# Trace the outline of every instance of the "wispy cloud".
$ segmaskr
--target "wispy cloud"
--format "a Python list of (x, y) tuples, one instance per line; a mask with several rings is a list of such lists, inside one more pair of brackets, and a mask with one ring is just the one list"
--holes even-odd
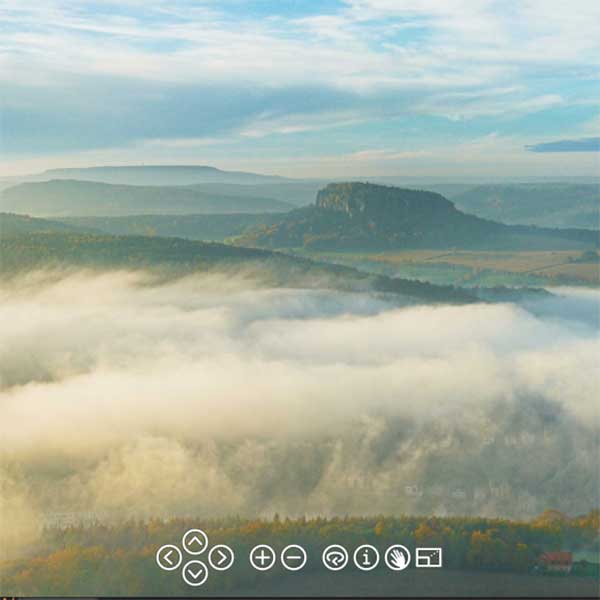
[[(266, 163), (312, 135), (310, 146), (322, 154), (349, 155), (358, 147), (398, 147), (387, 138), (390, 120), (406, 124), (397, 134), (407, 142), (399, 151), (438, 144), (436, 118), (457, 123), (453, 136), (476, 138), (501, 128), (505, 122), (532, 119), (524, 124), (545, 136), (577, 137), (577, 124), (591, 118), (600, 50), (596, 27), (600, 14), (595, 2), (578, 2), (577, 11), (555, 0), (530, 0), (508, 6), (486, 1), (351, 0), (319, 3), (254, 3), (172, 0), (105, 2), (42, 0), (34, 6), (0, 0), (3, 30), (0, 42), (0, 76), (3, 122), (2, 145), (11, 160), (112, 148), (161, 147), (151, 140), (176, 140), (179, 148), (200, 146), (199, 139), (238, 139), (240, 152), (259, 150)], [(265, 153), (264, 139), (276, 135), (280, 146)], [(577, 113), (571, 107), (588, 102), (588, 112)], [(337, 126), (347, 129), (343, 136), (332, 133)], [(559, 119), (549, 111), (562, 111)]]
[(430, 151), (423, 150), (409, 151), (399, 151), (380, 149), (370, 149), (356, 152), (351, 154), (346, 157), (347, 159), (360, 162), (377, 161), (395, 161), (409, 159), (419, 158), (432, 155)]
[(526, 149), (531, 152), (537, 152), (541, 153), (550, 152), (600, 152), (600, 137), (589, 137), (587, 138), (560, 140), (535, 144), (526, 146)]

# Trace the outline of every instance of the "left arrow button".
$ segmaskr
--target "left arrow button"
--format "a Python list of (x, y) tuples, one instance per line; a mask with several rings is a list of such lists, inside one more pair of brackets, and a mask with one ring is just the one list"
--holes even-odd
[(178, 547), (170, 544), (168, 544), (159, 548), (156, 553), (156, 562), (161, 569), (168, 571), (176, 570), (182, 562), (182, 554)]

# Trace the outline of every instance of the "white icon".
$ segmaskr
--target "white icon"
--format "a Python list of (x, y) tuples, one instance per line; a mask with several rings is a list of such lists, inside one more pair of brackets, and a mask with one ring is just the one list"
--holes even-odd
[(442, 548), (416, 548), (416, 566), (423, 568), (438, 568), (442, 567)]
[(208, 545), (208, 539), (206, 534), (201, 529), (191, 529), (185, 533), (182, 539), (182, 543), (185, 550), (189, 554), (194, 555), (198, 555), (204, 552)]
[(305, 566), (307, 559), (307, 553), (301, 546), (293, 544), (287, 546), (281, 553), (281, 562), (285, 569), (292, 571), (297, 571), (301, 569)]
[(156, 562), (161, 569), (168, 571), (176, 570), (182, 562), (182, 554), (178, 547), (173, 545), (167, 544), (160, 547), (156, 553)]
[(409, 565), (411, 558), (410, 551), (404, 546), (397, 544), (389, 547), (387, 550), (384, 557), (386, 565), (391, 569), (397, 571), (403, 570)]
[(182, 577), (187, 584), (194, 587), (200, 586), (205, 583), (208, 576), (208, 570), (205, 564), (199, 560), (191, 560), (184, 565), (182, 572)]
[(344, 568), (348, 562), (348, 553), (344, 547), (335, 544), (327, 547), (323, 552), (322, 557), (322, 561), (326, 568), (332, 571), (338, 571)]
[(208, 560), (211, 567), (218, 571), (224, 571), (228, 569), (233, 565), (235, 558), (233, 550), (229, 547), (225, 545), (217, 545), (212, 547), (208, 556)]
[(358, 547), (355, 551), (353, 557), (354, 563), (360, 570), (369, 571), (373, 569), (378, 565), (380, 558), (378, 550), (371, 545), (365, 544)]
[(273, 567), (276, 561), (276, 555), (274, 550), (270, 546), (262, 544), (254, 547), (250, 553), (250, 564), (256, 569), (260, 571), (266, 571)]

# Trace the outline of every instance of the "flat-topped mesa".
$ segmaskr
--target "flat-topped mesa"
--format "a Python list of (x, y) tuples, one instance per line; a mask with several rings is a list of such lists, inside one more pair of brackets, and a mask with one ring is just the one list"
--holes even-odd
[(238, 237), (237, 244), (273, 248), (301, 248), (330, 251), (384, 251), (408, 248), (433, 249), (465, 248), (496, 249), (531, 248), (532, 244), (559, 247), (563, 242), (551, 240), (562, 238), (595, 245), (598, 233), (579, 230), (565, 231), (506, 225), (465, 213), (455, 207), (453, 203), (439, 194), (428, 191), (407, 189), (357, 182), (345, 182), (328, 185), (318, 193), (315, 204), (283, 214), (280, 222), (255, 228)]
[(379, 185), (368, 183), (351, 182), (329, 184), (317, 194), (316, 205), (318, 209), (342, 212), (353, 218), (358, 218), (376, 221), (383, 219), (387, 221), (400, 217), (404, 218), (417, 215), (449, 215), (456, 212), (454, 204), (439, 194), (432, 192)]

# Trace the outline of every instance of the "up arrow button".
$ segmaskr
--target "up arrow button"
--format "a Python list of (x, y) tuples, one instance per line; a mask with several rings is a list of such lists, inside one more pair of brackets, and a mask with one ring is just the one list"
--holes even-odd
[(182, 539), (182, 544), (185, 551), (191, 555), (198, 555), (203, 553), (206, 549), (208, 545), (208, 539), (206, 534), (201, 529), (189, 529), (184, 535)]

